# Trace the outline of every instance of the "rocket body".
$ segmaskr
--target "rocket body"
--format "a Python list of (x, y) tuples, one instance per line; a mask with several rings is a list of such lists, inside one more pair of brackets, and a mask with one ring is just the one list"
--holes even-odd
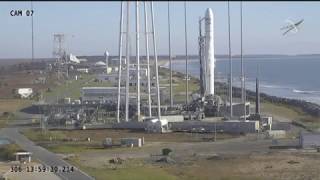
[(214, 47), (214, 43), (213, 14), (213, 13), (210, 7), (206, 10), (205, 17), (205, 38), (204, 53), (203, 58), (204, 62), (202, 63), (203, 73), (204, 78), (203, 76), (205, 87), (204, 85), (205, 91), (205, 95), (214, 95), (214, 74), (215, 66)]

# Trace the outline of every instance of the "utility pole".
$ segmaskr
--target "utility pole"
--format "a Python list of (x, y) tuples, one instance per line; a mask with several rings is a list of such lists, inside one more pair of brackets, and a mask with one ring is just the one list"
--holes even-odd
[(144, 4), (144, 13), (145, 29), (145, 35), (146, 51), (147, 67), (147, 75), (148, 91), (148, 105), (149, 117), (153, 116), (152, 115), (151, 106), (151, 95), (150, 78), (150, 65), (149, 48), (149, 40), (148, 36), (149, 36), (147, 17), (147, 5), (145, 1)]
[(120, 17), (120, 25), (119, 32), (120, 30), (119, 37), (119, 58), (118, 75), (118, 91), (117, 108), (117, 122), (120, 123), (120, 112), (121, 94), (121, 80), (122, 62), (122, 49), (123, 27), (123, 6), (124, 2), (122, 0), (121, 4)]

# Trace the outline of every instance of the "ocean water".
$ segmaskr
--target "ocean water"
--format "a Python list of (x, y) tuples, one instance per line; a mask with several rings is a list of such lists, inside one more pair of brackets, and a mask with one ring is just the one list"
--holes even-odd
[[(311, 56), (290, 56), (268, 57), (248, 57), (244, 58), (244, 65), (246, 77), (246, 89), (255, 90), (255, 78), (259, 75), (261, 92), (271, 95), (296, 99), (300, 99), (320, 104), (320, 55), (315, 55)], [(218, 81), (226, 82), (226, 78), (229, 73), (229, 62), (227, 58), (216, 59), (215, 75)], [(240, 87), (240, 58), (232, 58), (233, 72), (233, 78), (234, 86)], [(188, 66), (190, 75), (194, 76), (199, 78), (200, 71), (198, 59), (190, 59)], [(185, 61), (181, 60), (175, 60), (173, 63), (173, 70), (185, 73)], [(168, 63), (164, 66), (168, 68)]]

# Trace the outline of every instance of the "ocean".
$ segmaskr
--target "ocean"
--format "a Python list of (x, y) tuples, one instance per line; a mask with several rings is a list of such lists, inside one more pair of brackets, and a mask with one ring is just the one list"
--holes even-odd
[[(249, 57), (244, 57), (244, 65), (246, 77), (246, 88), (255, 91), (255, 78), (259, 75), (260, 83), (260, 91), (266, 94), (294, 99), (299, 99), (320, 104), (320, 55), (306, 55), (304, 56), (301, 55), (297, 56)], [(217, 80), (220, 81), (227, 82), (226, 78), (229, 73), (229, 62), (228, 58), (217, 58), (216, 61), (215, 75)], [(234, 86), (240, 87), (240, 58), (232, 58), (233, 72), (233, 78)], [(198, 59), (189, 59), (188, 67), (190, 75), (199, 78), (200, 71)], [(173, 60), (173, 70), (185, 73), (185, 60)], [(163, 67), (168, 67), (169, 63), (168, 63)]]

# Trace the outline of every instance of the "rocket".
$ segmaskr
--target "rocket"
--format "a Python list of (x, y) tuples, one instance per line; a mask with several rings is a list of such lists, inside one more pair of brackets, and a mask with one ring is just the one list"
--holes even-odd
[(203, 61), (202, 65), (203, 75), (202, 79), (203, 79), (205, 95), (214, 95), (214, 71), (215, 67), (214, 46), (214, 38), (213, 33), (214, 35), (213, 22), (213, 13), (211, 8), (206, 9), (205, 18), (205, 25), (204, 44)]

